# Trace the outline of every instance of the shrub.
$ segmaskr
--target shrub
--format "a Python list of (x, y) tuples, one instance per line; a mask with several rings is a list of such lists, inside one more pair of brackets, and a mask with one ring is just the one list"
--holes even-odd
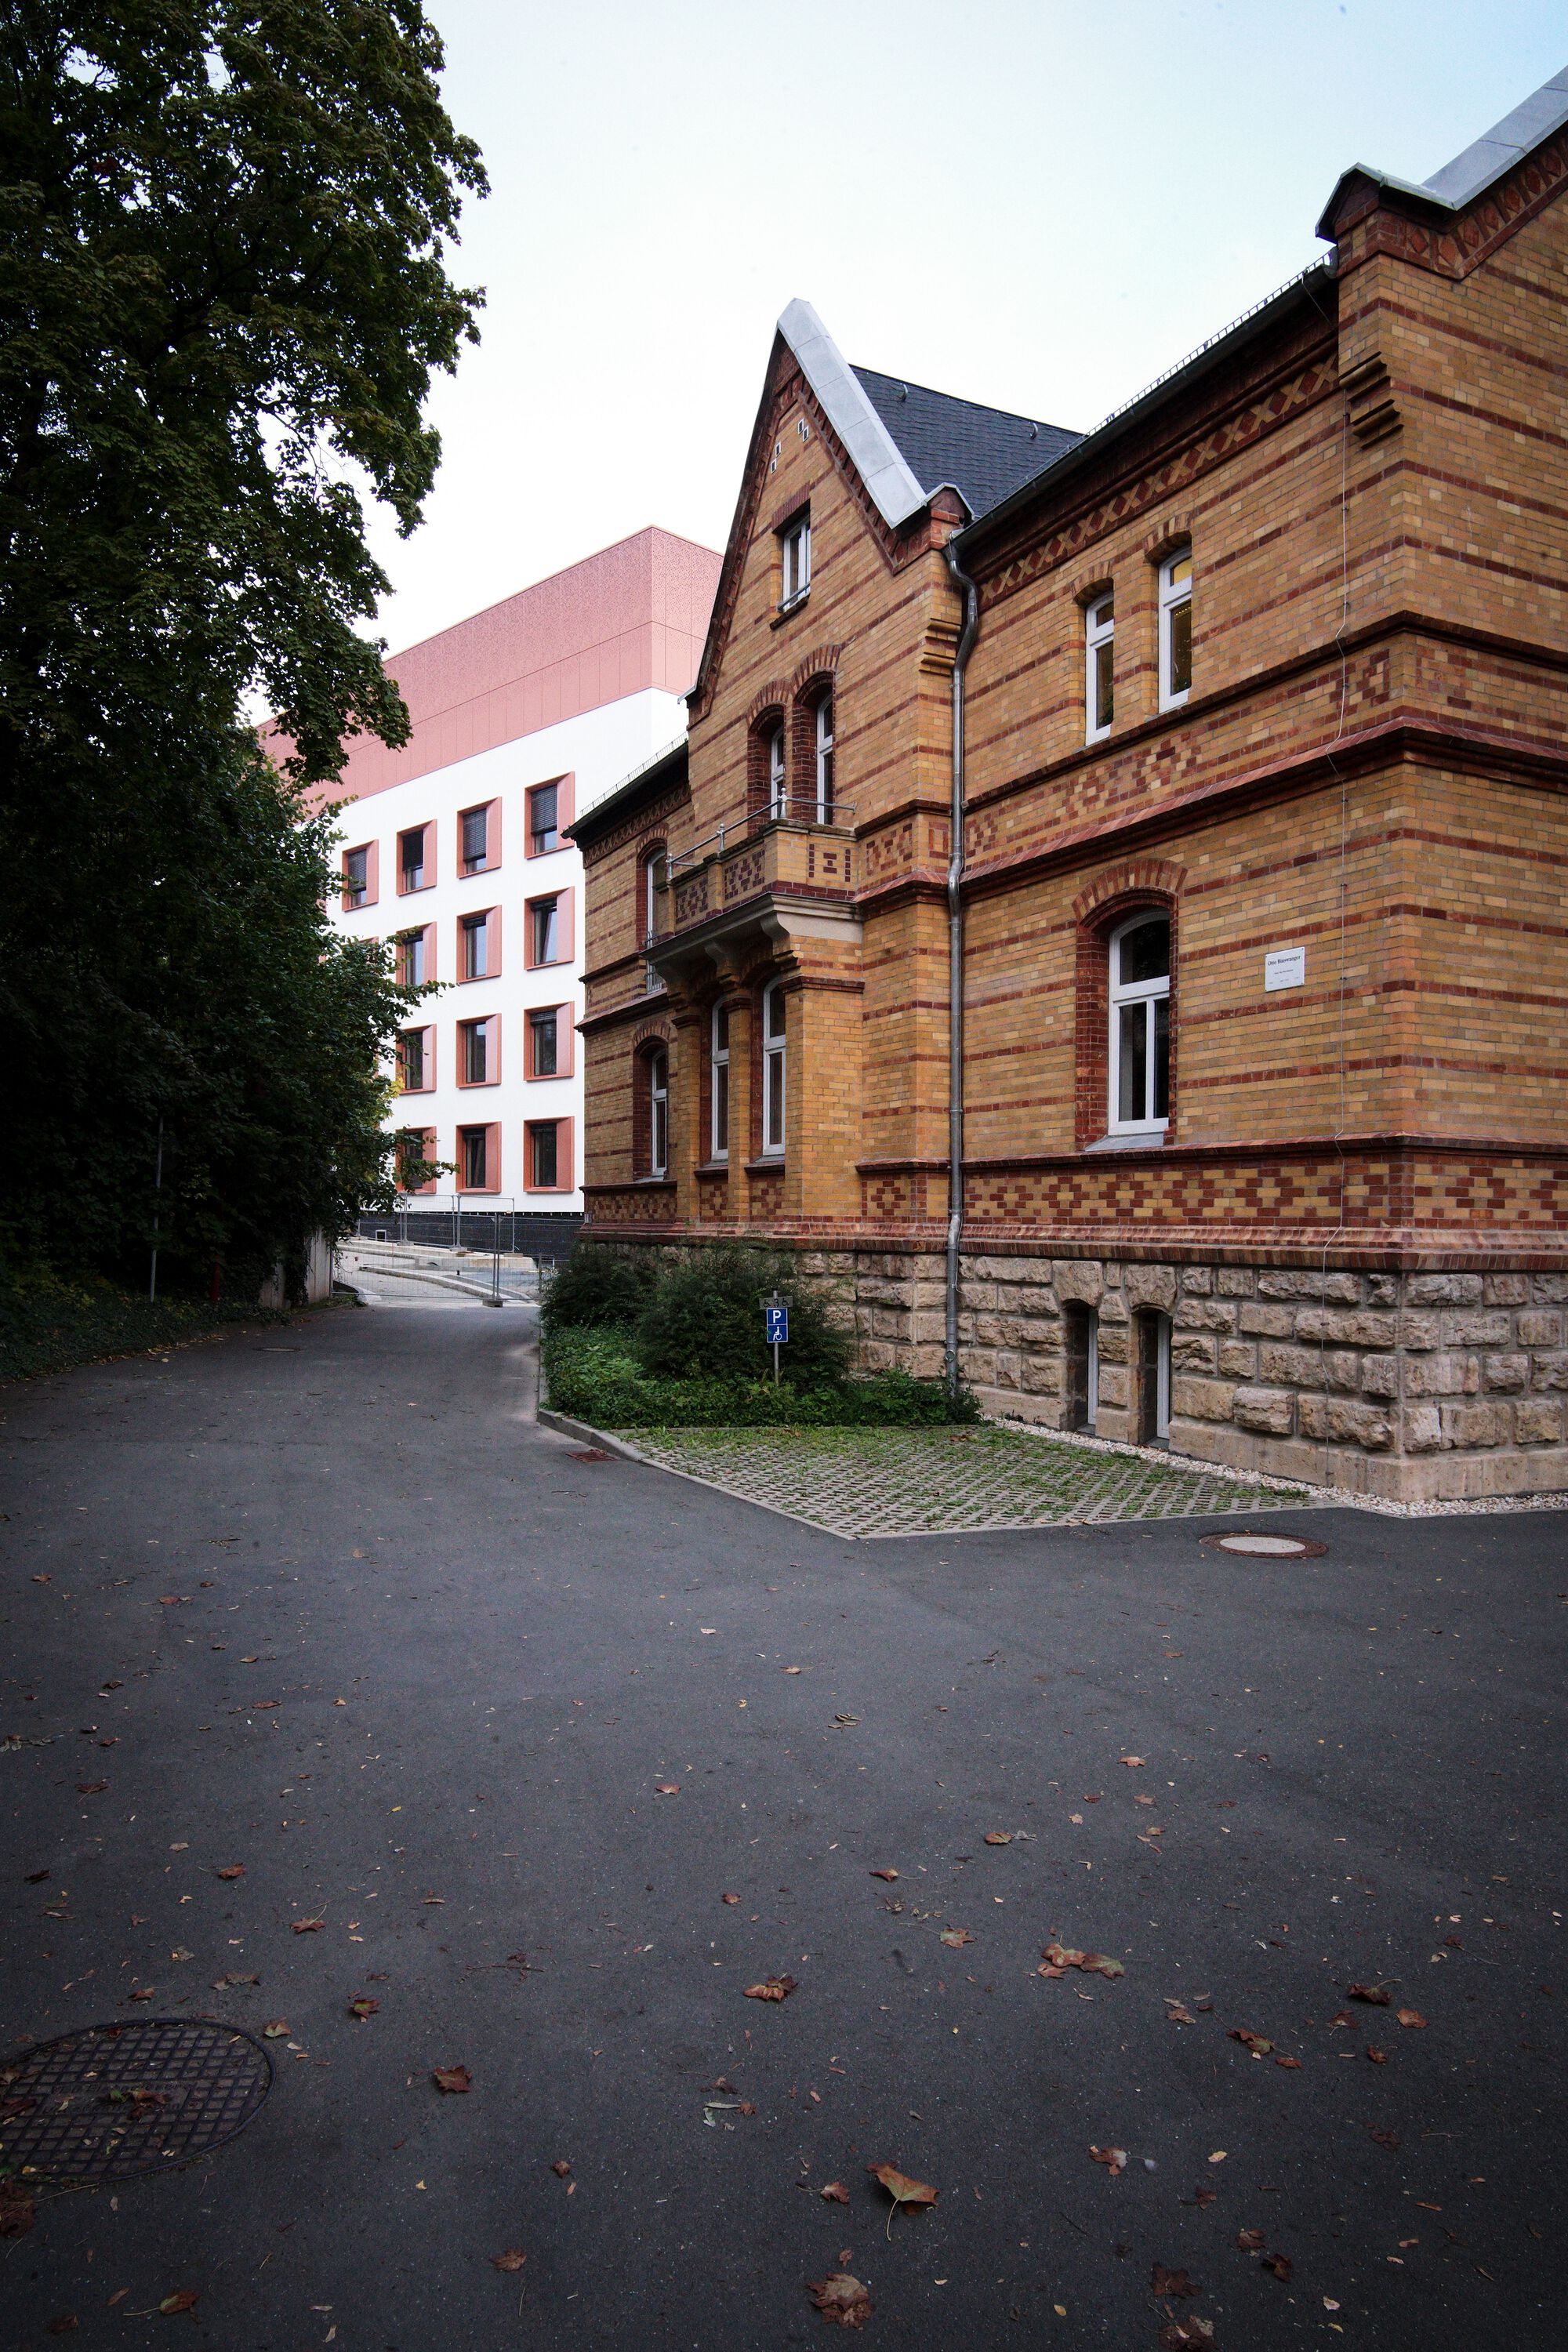
[(646, 1373), (679, 1380), (701, 1377), (733, 1382), (771, 1381), (773, 1360), (763, 1336), (763, 1299), (776, 1290), (789, 1306), (790, 1338), (784, 1355), (790, 1383), (797, 1393), (844, 1381), (849, 1366), (847, 1336), (831, 1323), (820, 1298), (792, 1276), (789, 1260), (778, 1254), (736, 1244), (721, 1244), (677, 1262), (663, 1272), (636, 1326), (636, 1352)]
[(202, 1337), (232, 1323), (283, 1324), (287, 1315), (243, 1302), (226, 1301), (216, 1305), (169, 1296), (152, 1301), (92, 1275), (68, 1280), (41, 1266), (15, 1270), (0, 1265), (0, 1381), (63, 1371), (75, 1366), (148, 1350)]
[(658, 1270), (651, 1252), (640, 1249), (626, 1254), (593, 1245), (577, 1247), (541, 1288), (541, 1321), (546, 1333), (566, 1328), (582, 1329), (634, 1324), (652, 1296)]
[(900, 1371), (804, 1388), (768, 1380), (727, 1381), (704, 1374), (682, 1379), (649, 1377), (623, 1331), (558, 1329), (547, 1336), (543, 1353), (550, 1406), (602, 1428), (775, 1425), (802, 1426), (927, 1426), (978, 1421), (978, 1405), (967, 1390), (952, 1398), (942, 1382), (917, 1381)]

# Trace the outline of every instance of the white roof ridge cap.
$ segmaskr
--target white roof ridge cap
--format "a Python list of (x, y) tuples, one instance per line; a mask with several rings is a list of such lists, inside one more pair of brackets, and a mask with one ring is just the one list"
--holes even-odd
[(883, 518), (890, 527), (898, 527), (928, 502), (928, 495), (811, 304), (798, 297), (788, 304), (778, 319), (778, 331), (794, 353)]

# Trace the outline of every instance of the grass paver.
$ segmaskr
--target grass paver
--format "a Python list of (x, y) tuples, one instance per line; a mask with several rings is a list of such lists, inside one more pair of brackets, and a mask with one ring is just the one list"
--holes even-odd
[(709, 1482), (737, 1496), (796, 1515), (840, 1536), (865, 1537), (1258, 1512), (1310, 1501), (1310, 1490), (1247, 1484), (1206, 1471), (1067, 1443), (1046, 1435), (993, 1428), (967, 1429), (749, 1427), (637, 1430), (620, 1433), (647, 1461)]

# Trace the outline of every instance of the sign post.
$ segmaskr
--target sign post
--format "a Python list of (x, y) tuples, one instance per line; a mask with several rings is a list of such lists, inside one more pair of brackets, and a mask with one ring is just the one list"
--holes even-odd
[(763, 1304), (765, 1343), (773, 1346), (774, 1386), (780, 1382), (780, 1346), (788, 1342), (789, 1337), (787, 1303), (776, 1290)]

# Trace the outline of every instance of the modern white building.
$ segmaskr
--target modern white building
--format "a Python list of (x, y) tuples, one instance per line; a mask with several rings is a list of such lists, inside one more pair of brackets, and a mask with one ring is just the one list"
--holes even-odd
[(718, 553), (650, 528), (388, 659), (413, 722), (410, 742), (395, 751), (368, 738), (355, 741), (341, 786), (342, 903), (334, 918), (346, 935), (395, 940), (403, 977), (440, 985), (408, 1021), (399, 1043), (392, 1126), (444, 1172), (419, 1191), (479, 1207), (512, 1206), (521, 1214), (581, 1211), (583, 1090), (575, 1027), (582, 1013), (582, 858), (563, 836), (571, 820), (685, 732), (684, 693), (695, 677), (720, 571)]

